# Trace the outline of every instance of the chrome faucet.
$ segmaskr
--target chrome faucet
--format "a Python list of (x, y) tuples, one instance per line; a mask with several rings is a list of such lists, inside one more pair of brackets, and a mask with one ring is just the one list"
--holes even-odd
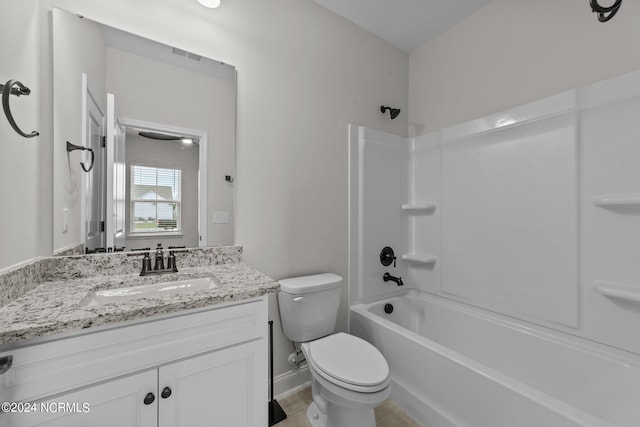
[(396, 277), (391, 275), (390, 273), (386, 272), (383, 276), (383, 281), (385, 282), (392, 281), (396, 283), (398, 287), (399, 286), (403, 286), (404, 284), (401, 278), (402, 277)]

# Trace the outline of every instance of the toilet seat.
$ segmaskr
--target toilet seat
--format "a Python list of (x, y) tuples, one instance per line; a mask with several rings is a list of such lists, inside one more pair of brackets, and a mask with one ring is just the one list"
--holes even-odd
[(383, 355), (372, 345), (363, 339), (344, 333), (338, 333), (306, 344), (308, 350), (306, 356), (308, 361), (315, 369), (317, 373), (331, 383), (352, 391), (371, 393), (380, 391), (389, 385), (389, 367)]

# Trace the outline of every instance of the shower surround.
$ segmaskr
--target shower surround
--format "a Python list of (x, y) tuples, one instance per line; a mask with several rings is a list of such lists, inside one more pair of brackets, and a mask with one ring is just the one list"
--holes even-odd
[[(435, 296), (422, 316), (431, 315), (441, 301), (531, 331), (531, 353), (551, 364), (585, 366), (585, 375), (610, 390), (640, 390), (640, 346), (635, 325), (640, 322), (640, 238), (640, 144), (640, 72), (635, 72), (432, 133), (409, 139), (353, 125), (350, 130), (350, 275), (351, 331), (376, 343), (388, 359), (396, 382), (396, 399), (426, 425), (448, 425), (433, 419), (474, 419), (474, 414), (457, 417), (452, 395), (447, 398), (421, 393), (421, 383), (407, 384), (411, 377), (403, 374), (410, 359), (416, 372), (423, 370), (417, 361), (430, 360), (425, 349), (424, 357), (401, 357), (380, 341), (385, 334), (373, 326), (386, 323), (385, 314), (375, 320), (363, 315), (362, 305), (384, 300), (411, 291), (417, 296)], [(618, 396), (617, 416), (607, 416), (608, 403), (603, 399), (586, 400), (585, 408), (602, 405), (595, 418), (617, 425), (630, 425), (640, 414), (621, 415), (630, 395)], [(548, 346), (536, 347), (535, 334), (550, 335), (560, 347), (577, 345), (587, 353), (572, 352), (570, 358), (554, 357)], [(552, 387), (561, 388), (566, 395), (586, 393), (585, 387), (567, 377), (544, 391), (531, 386), (536, 393), (557, 396)], [(627, 369), (597, 372), (597, 366), (579, 359), (595, 352)], [(474, 340), (508, 354), (517, 343), (488, 334), (485, 341), (468, 330)], [(398, 258), (397, 268), (381, 266), (379, 252), (384, 246), (392, 246)], [(402, 278), (405, 285), (402, 289), (381, 279), (385, 271)], [(567, 417), (575, 425), (594, 425), (585, 418)], [(491, 387), (479, 385), (477, 391), (491, 397)], [(492, 410), (500, 413), (501, 401), (496, 393)], [(507, 376), (498, 363), (488, 371)], [(424, 339), (410, 327), (405, 334), (415, 334), (415, 343)], [(436, 342), (437, 333), (426, 338), (430, 342)], [(572, 403), (559, 399), (572, 412)]]

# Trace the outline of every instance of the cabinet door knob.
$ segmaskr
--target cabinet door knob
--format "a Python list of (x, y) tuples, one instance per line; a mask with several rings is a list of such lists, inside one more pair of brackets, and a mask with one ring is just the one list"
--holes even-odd
[(13, 360), (13, 356), (12, 355), (8, 355), (0, 358), (0, 375), (4, 374), (5, 373), (11, 368)]
[(154, 394), (150, 392), (145, 397), (143, 401), (145, 405), (149, 405), (153, 403), (155, 400), (155, 396)]
[(172, 391), (170, 387), (164, 387), (164, 388), (161, 393), (161, 397), (166, 399), (167, 398), (172, 394)]

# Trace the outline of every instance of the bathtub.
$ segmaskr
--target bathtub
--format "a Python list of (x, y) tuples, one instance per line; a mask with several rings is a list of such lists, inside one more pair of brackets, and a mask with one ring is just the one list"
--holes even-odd
[[(405, 295), (369, 304), (354, 305), (350, 309), (350, 332), (372, 343), (384, 354), (391, 368), (393, 399), (424, 426), (432, 427), (470, 426), (485, 427), (640, 426), (640, 361), (635, 356), (551, 330), (520, 324), (508, 318), (417, 291), (411, 291)], [(384, 312), (385, 303), (394, 306), (391, 315)]]

